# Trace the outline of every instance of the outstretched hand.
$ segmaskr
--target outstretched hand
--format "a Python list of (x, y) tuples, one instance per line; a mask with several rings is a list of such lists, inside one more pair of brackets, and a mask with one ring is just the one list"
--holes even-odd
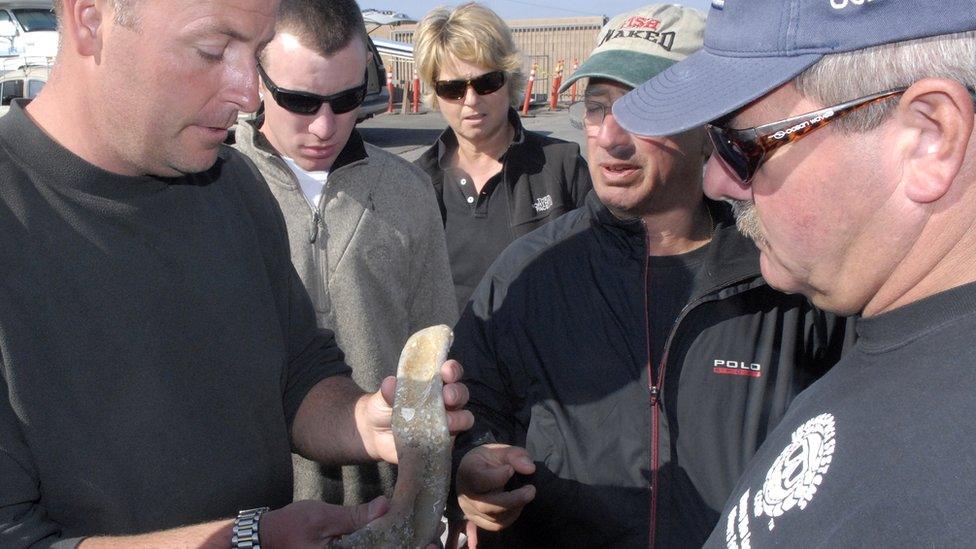
[[(396, 377), (390, 376), (383, 380), (379, 391), (363, 397), (357, 404), (356, 417), (367, 453), (374, 459), (379, 459), (391, 463), (398, 463), (391, 425), (393, 400), (396, 386)], [(456, 360), (448, 360), (442, 365), (441, 372), (443, 384), (443, 399), (447, 413), (448, 427), (452, 436), (470, 428), (474, 420), (472, 413), (462, 408), (467, 404), (469, 396), (467, 388), (460, 381), (464, 370)]]
[(509, 526), (517, 519), (525, 505), (535, 498), (535, 486), (526, 485), (512, 491), (505, 491), (504, 488), (509, 479), (516, 473), (527, 475), (535, 472), (535, 466), (526, 450), (522, 448), (501, 444), (487, 444), (475, 448), (466, 454), (459, 465), (456, 482), (459, 504), (467, 520), (478, 527), (490, 531), (499, 531)]

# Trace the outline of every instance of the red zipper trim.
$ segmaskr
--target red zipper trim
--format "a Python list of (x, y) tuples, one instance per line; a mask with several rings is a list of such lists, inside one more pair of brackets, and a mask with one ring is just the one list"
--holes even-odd
[(652, 452), (651, 463), (651, 494), (649, 524), (649, 549), (653, 549), (655, 545), (657, 497), (658, 485), (657, 471), (659, 463), (658, 448), (659, 431), (658, 426), (659, 418), (658, 405), (659, 387), (655, 386), (652, 365), (652, 351), (651, 330), (649, 318), (649, 302), (648, 279), (650, 273), (649, 268), (649, 253), (650, 247), (649, 236), (645, 225), (645, 257), (643, 278), (644, 298), (644, 310), (646, 349), (647, 356), (646, 365), (648, 377), (648, 386), (652, 416), (651, 427), (651, 448)]
[(658, 404), (664, 383), (664, 375), (667, 361), (668, 349), (665, 348), (659, 368), (657, 385), (651, 385), (651, 393), (650, 398), (652, 409), (652, 474), (651, 527), (649, 541), (649, 545), (650, 549), (654, 549), (655, 545), (656, 529), (656, 518), (658, 483), (659, 455), (658, 451), (659, 447), (659, 416), (660, 412)]

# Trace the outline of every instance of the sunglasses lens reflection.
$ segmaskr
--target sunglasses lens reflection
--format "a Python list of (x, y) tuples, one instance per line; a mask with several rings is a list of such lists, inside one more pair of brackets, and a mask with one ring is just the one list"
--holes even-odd
[(487, 95), (493, 93), (501, 88), (505, 82), (505, 73), (502, 71), (494, 71), (480, 76), (469, 81), (466, 80), (441, 80), (435, 82), (435, 93), (443, 99), (456, 100), (464, 97), (469, 82), (471, 86), (478, 95)]
[(359, 106), (363, 101), (365, 94), (365, 88), (358, 88), (344, 93), (331, 99), (330, 104), (332, 109), (335, 114), (343, 114), (352, 110)]
[(747, 182), (751, 179), (752, 171), (748, 157), (735, 142), (725, 135), (720, 128), (712, 126), (708, 126), (708, 133), (715, 149), (715, 152), (723, 163), (733, 171), (742, 182)]
[(301, 114), (311, 114), (317, 112), (321, 105), (321, 101), (305, 96), (284, 92), (280, 92), (273, 97), (281, 107), (291, 112)]
[[(280, 91), (273, 97), (281, 107), (296, 114), (314, 114), (319, 110), (324, 100), (299, 94)], [(334, 114), (343, 114), (351, 111), (361, 104), (365, 96), (365, 87), (359, 87), (328, 98), (328, 102)]]
[(466, 89), (466, 81), (458, 80), (452, 80), (450, 81), (439, 81), (435, 83), (435, 91), (438, 96), (447, 99), (456, 100), (464, 96)]
[(481, 76), (471, 81), (473, 89), (480, 95), (485, 95), (493, 93), (502, 87), (504, 83), (504, 72), (500, 71), (494, 71)]

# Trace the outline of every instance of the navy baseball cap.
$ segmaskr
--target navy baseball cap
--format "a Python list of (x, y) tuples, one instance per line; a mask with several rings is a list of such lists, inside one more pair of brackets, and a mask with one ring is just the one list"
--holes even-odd
[(711, 122), (752, 102), (792, 79), (828, 54), (851, 51), (888, 43), (974, 30), (976, 26), (976, 3), (972, 0), (712, 0), (706, 23), (703, 49), (662, 72), (614, 103), (613, 110), (616, 120), (627, 131), (641, 135), (662, 136), (675, 134)]

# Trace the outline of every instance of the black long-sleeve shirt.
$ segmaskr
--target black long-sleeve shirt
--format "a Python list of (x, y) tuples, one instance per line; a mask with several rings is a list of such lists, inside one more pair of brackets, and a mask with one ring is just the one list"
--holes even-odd
[(0, 122), (0, 547), (71, 546), (83, 535), (140, 533), (231, 516), (240, 508), (287, 505), (292, 493), (289, 428), (307, 391), (322, 378), (348, 371), (331, 333), (317, 330), (310, 302), (290, 262), (284, 222), (272, 196), (252, 165), (236, 152), (224, 148), (212, 170), (180, 178), (124, 177), (96, 168), (54, 142), (17, 105)]

